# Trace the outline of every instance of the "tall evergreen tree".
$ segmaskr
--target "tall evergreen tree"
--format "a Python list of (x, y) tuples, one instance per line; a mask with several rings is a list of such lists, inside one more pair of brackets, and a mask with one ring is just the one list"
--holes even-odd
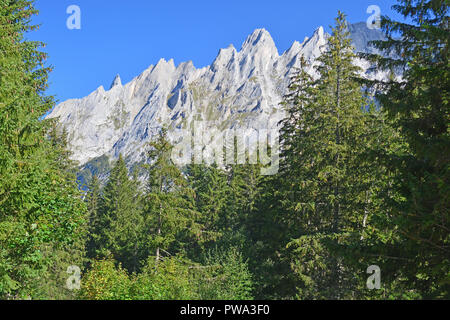
[(184, 244), (179, 241), (179, 236), (200, 240), (202, 236), (202, 229), (198, 222), (198, 213), (195, 209), (192, 190), (187, 185), (187, 180), (180, 170), (172, 161), (171, 156), (172, 146), (168, 140), (167, 135), (167, 130), (163, 128), (157, 138), (150, 144), (148, 172), (148, 181), (144, 197), (146, 221), (148, 228), (147, 232), (150, 236), (149, 241), (154, 250), (156, 265), (160, 261), (163, 256), (174, 255), (178, 251), (184, 249)]
[(62, 153), (52, 145), (52, 139), (47, 135), (49, 128), (48, 122), (40, 119), (54, 104), (53, 98), (44, 95), (44, 91), (47, 87), (48, 74), (51, 68), (44, 66), (46, 54), (40, 51), (44, 44), (39, 42), (25, 40), (24, 34), (37, 28), (30, 24), (31, 17), (38, 12), (33, 6), (33, 1), (21, 0), (1, 0), (0, 5), (0, 198), (0, 297), (13, 298), (36, 297), (39, 284), (35, 280), (42, 276), (51, 257), (43, 254), (43, 248), (52, 242), (52, 246), (61, 246), (75, 242), (82, 233), (77, 234), (78, 227), (84, 223), (85, 208), (74, 181), (70, 181), (66, 172), (60, 168)]
[(227, 202), (228, 202), (227, 208), (229, 213), (225, 216), (223, 221), (227, 224), (229, 229), (233, 229), (235, 230), (243, 227), (256, 209), (256, 207), (261, 189), (261, 184), (263, 177), (261, 174), (261, 165), (248, 164), (238, 165), (233, 165), (228, 168), (228, 180), (230, 191)]
[[(288, 237), (297, 239), (289, 243), (290, 253), (290, 263), (299, 280), (299, 298), (352, 298), (354, 289), (358, 284), (354, 275), (358, 270), (351, 270), (350, 266), (344, 264), (342, 253), (338, 249), (354, 233), (360, 234), (367, 218), (367, 198), (371, 191), (371, 186), (374, 182), (361, 169), (361, 154), (368, 149), (372, 141), (369, 117), (374, 108), (367, 109), (370, 103), (363, 93), (361, 86), (357, 80), (360, 69), (353, 64), (355, 58), (344, 13), (339, 12), (332, 35), (329, 39), (328, 47), (318, 60), (318, 80), (314, 82), (308, 74), (308, 66), (303, 63), (302, 68), (294, 79), (291, 88), (292, 94), (287, 96), (286, 105), (294, 107), (288, 108), (289, 116), (284, 122), (284, 130), (282, 134), (283, 146), (280, 175), (275, 193), (281, 206), (280, 222), (287, 226)], [(366, 270), (359, 270), (360, 274)]]
[(208, 244), (215, 243), (223, 236), (223, 229), (220, 220), (224, 216), (227, 209), (227, 199), (229, 194), (229, 190), (226, 172), (214, 166), (198, 165), (192, 165), (187, 168), (187, 176), (189, 185), (192, 190), (195, 203), (195, 209), (199, 212), (198, 223), (202, 226), (201, 239), (195, 243), (199, 245), (197, 249), (204, 249)]
[(101, 231), (100, 217), (100, 213), (101, 189), (100, 181), (95, 174), (86, 189), (88, 189), (86, 197), (87, 208), (89, 221), (88, 222), (88, 238), (86, 246), (87, 252), (87, 256), (92, 259), (96, 257), (97, 253), (97, 246), (99, 242)]
[(146, 245), (144, 240), (145, 236), (144, 218), (140, 204), (139, 185), (136, 178), (132, 179), (129, 178), (129, 173), (122, 155), (121, 154), (112, 170), (108, 181), (103, 191), (99, 207), (98, 221), (98, 225), (92, 228), (98, 233), (93, 235), (96, 240), (97, 256), (101, 257), (111, 255), (126, 268), (131, 272), (136, 272), (139, 268), (141, 260), (145, 259)]
[(377, 90), (377, 98), (388, 114), (395, 128), (399, 130), (404, 142), (404, 147), (393, 155), (385, 152), (390, 174), (394, 176), (392, 184), (398, 198), (388, 194), (381, 199), (387, 204), (386, 209), (389, 214), (385, 220), (380, 222), (386, 229), (394, 246), (379, 244), (377, 253), (381, 257), (391, 257), (391, 263), (397, 265), (392, 273), (406, 280), (407, 290), (413, 290), (428, 298), (449, 297), (450, 262), (449, 187), (450, 183), (449, 164), (450, 141), (449, 134), (449, 62), (449, 2), (445, 0), (400, 0), (393, 8), (407, 20), (402, 22), (383, 17), (382, 28), (387, 36), (387, 41), (378, 41), (373, 44), (383, 52), (385, 56), (372, 56), (379, 68), (403, 73), (400, 78), (392, 76), (389, 82), (378, 81), (371, 83)]

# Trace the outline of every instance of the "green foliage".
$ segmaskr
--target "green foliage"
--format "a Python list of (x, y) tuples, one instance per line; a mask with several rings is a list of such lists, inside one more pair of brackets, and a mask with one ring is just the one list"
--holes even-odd
[(279, 246), (288, 245), (280, 248), (280, 257), (270, 257), (277, 262), (277, 267), (286, 271), (289, 264), (295, 275), (286, 275), (290, 286), (297, 286), (299, 299), (327, 298), (331, 299), (354, 298), (358, 283), (354, 280), (365, 271), (356, 263), (348, 263), (354, 257), (347, 247), (359, 245), (351, 241), (360, 241), (365, 229), (369, 227), (372, 217), (377, 214), (377, 205), (372, 200), (381, 182), (375, 178), (383, 166), (375, 167), (367, 161), (369, 151), (377, 142), (377, 130), (382, 130), (382, 114), (376, 111), (363, 93), (362, 87), (357, 80), (359, 69), (353, 65), (354, 55), (344, 14), (339, 13), (327, 50), (321, 55), (317, 69), (320, 77), (314, 82), (306, 71), (310, 68), (303, 59), (299, 70), (294, 76), (285, 103), (289, 116), (283, 121), (282, 138), (282, 151), (279, 176), (273, 179), (274, 197), (277, 201), (272, 213), (276, 222), (285, 228), (286, 236), (278, 238)]
[(198, 289), (198, 298), (202, 300), (249, 300), (253, 298), (252, 294), (253, 290), (253, 280), (246, 261), (241, 253), (231, 246), (227, 251), (215, 250), (209, 251), (206, 256), (203, 268), (198, 268), (195, 275), (197, 279), (196, 285)]
[(84, 223), (85, 208), (71, 172), (71, 165), (65, 147), (64, 134), (58, 134), (53, 130), (50, 122), (40, 120), (44, 113), (54, 106), (53, 97), (47, 97), (43, 93), (47, 86), (48, 72), (52, 69), (44, 66), (46, 54), (40, 51), (44, 44), (26, 40), (25, 34), (37, 28), (29, 23), (33, 14), (37, 14), (32, 1), (20, 0), (2, 0), (0, 8), (0, 257), (0, 298), (17, 299), (38, 296), (39, 288), (36, 279), (44, 275), (51, 258), (45, 251), (50, 247), (70, 246), (81, 238), (79, 232)]
[(130, 291), (131, 281), (126, 271), (120, 267), (116, 268), (114, 261), (110, 260), (101, 260), (99, 261), (94, 261), (90, 270), (81, 278), (81, 289), (79, 293), (79, 299), (86, 300), (131, 300)]
[(196, 292), (197, 288), (193, 285), (190, 269), (191, 262), (181, 257), (167, 257), (159, 260), (158, 264), (155, 266), (155, 257), (150, 257), (146, 266), (140, 274), (136, 276), (135, 281), (131, 289), (134, 299), (139, 300), (191, 300), (196, 298)]
[(227, 204), (226, 202), (228, 190), (227, 174), (222, 170), (216, 167), (210, 167), (202, 165), (193, 165), (187, 168), (187, 172), (188, 182), (194, 194), (196, 210), (202, 213), (200, 219), (203, 228), (202, 233), (202, 239), (205, 241), (214, 241), (221, 236), (220, 229), (218, 225), (218, 221), (224, 214)]
[(167, 133), (164, 128), (157, 139), (151, 143), (149, 152), (148, 179), (144, 197), (144, 212), (146, 219), (146, 223), (149, 227), (148, 232), (149, 237), (148, 241), (155, 253), (155, 258), (158, 262), (162, 255), (167, 253), (170, 249), (172, 255), (183, 248), (183, 243), (179, 241), (179, 237), (200, 238), (201, 234), (201, 229), (197, 221), (198, 213), (195, 209), (192, 190), (187, 186), (187, 182), (180, 170), (173, 163), (171, 159), (171, 153), (172, 147), (167, 139)]
[(128, 175), (128, 169), (121, 155), (112, 170), (108, 182), (102, 192), (101, 197), (99, 195), (99, 188), (98, 183), (94, 178), (88, 198), (89, 208), (91, 212), (90, 227), (90, 257), (92, 258), (109, 256), (110, 254), (128, 270), (133, 273), (138, 270), (140, 265), (140, 261), (145, 258), (146, 249), (145, 238), (145, 234), (146, 228), (141, 203), (142, 198), (139, 189), (139, 184), (136, 174), (132, 180)]
[(386, 162), (392, 178), (392, 188), (397, 196), (391, 194), (381, 194), (381, 200), (385, 202), (388, 214), (388, 219), (378, 221), (378, 227), (385, 228), (392, 239), (391, 245), (376, 244), (373, 249), (381, 257), (394, 257), (389, 263), (397, 266), (388, 275), (394, 278), (399, 274), (408, 290), (414, 290), (426, 298), (449, 298), (450, 255), (449, 194), (450, 179), (448, 154), (450, 150), (449, 125), (449, 50), (449, 3), (445, 0), (420, 1), (416, 0), (400, 0), (394, 8), (405, 18), (405, 22), (394, 21), (386, 17), (382, 21), (382, 27), (388, 37), (387, 41), (374, 43), (376, 47), (387, 53), (391, 53), (390, 57), (370, 56), (381, 70), (403, 70), (402, 79), (392, 77), (390, 81), (384, 83), (376, 81), (370, 84), (377, 90), (377, 97), (386, 111), (395, 128), (399, 131), (404, 142), (402, 148), (394, 153), (385, 153)]
[(199, 265), (181, 256), (168, 257), (160, 258), (155, 265), (155, 257), (150, 256), (141, 273), (130, 275), (120, 266), (116, 266), (112, 259), (94, 261), (91, 268), (83, 277), (81, 281), (81, 289), (78, 293), (78, 298), (85, 300), (192, 300), (201, 299), (214, 300), (218, 299), (235, 300), (251, 300), (252, 280), (246, 264), (243, 260), (242, 255), (235, 250), (232, 249), (224, 253), (218, 251), (206, 258), (207, 265)]

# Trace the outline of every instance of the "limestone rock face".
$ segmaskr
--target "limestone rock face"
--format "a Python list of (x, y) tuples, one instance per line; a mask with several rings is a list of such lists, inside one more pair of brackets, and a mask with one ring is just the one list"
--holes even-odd
[[(156, 65), (152, 65), (141, 74), (123, 86), (119, 75), (115, 77), (109, 90), (100, 87), (88, 96), (83, 98), (65, 101), (54, 108), (47, 118), (59, 118), (59, 122), (69, 133), (69, 146), (73, 154), (73, 160), (77, 160), (81, 165), (106, 154), (110, 158), (116, 158), (121, 154), (125, 157), (130, 165), (142, 161), (146, 145), (162, 126), (169, 127), (169, 135), (174, 135), (176, 131), (188, 127), (195, 121), (206, 121), (217, 127), (223, 128), (244, 128), (267, 129), (275, 128), (285, 115), (280, 105), (282, 97), (286, 92), (290, 77), (299, 63), (301, 56), (314, 65), (317, 58), (326, 47), (329, 36), (320, 26), (310, 38), (306, 37), (302, 43), (295, 41), (287, 51), (280, 54), (269, 32), (264, 29), (255, 30), (246, 40), (239, 51), (232, 46), (220, 50), (216, 58), (210, 66), (200, 69), (195, 68), (192, 62), (185, 62), (176, 66), (173, 60), (167, 61), (161, 59)], [(380, 31), (368, 29), (365, 24), (349, 25), (356, 51), (369, 52), (368, 41), (383, 39)], [(387, 75), (370, 71), (370, 63), (357, 58), (354, 63), (360, 66), (367, 77), (374, 78), (383, 78)], [(314, 68), (310, 71), (314, 76)]]

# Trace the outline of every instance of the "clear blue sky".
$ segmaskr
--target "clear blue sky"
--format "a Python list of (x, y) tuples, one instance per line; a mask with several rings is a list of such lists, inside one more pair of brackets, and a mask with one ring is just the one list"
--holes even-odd
[[(225, 1), (209, 0), (174, 0), (170, 1), (152, 0), (36, 0), (36, 6), (41, 12), (33, 21), (42, 25), (39, 31), (31, 33), (28, 38), (47, 42), (45, 51), (49, 53), (49, 63), (56, 68), (50, 77), (50, 88), (48, 92), (55, 95), (60, 102), (70, 98), (79, 98), (87, 95), (101, 85), (108, 89), (115, 75), (119, 73), (124, 84), (161, 58), (169, 59), (173, 58), (177, 65), (182, 62), (192, 60), (197, 68), (211, 64), (220, 49), (232, 44), (239, 50), (247, 36), (257, 28), (265, 28), (271, 33), (280, 53), (288, 49), (294, 40), (302, 41), (321, 25), (328, 29), (339, 9), (346, 13), (351, 23), (367, 20), (370, 15), (366, 13), (368, 6), (375, 4), (379, 6), (383, 15), (398, 17), (391, 8), (395, 0), (229, 0)], [(81, 30), (69, 30), (66, 26), (66, 21), (69, 16), (66, 12), (67, 7), (74, 4), (81, 8)]]

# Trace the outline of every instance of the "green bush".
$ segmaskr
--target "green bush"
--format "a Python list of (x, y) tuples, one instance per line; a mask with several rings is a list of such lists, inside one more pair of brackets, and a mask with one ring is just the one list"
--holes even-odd
[(253, 284), (252, 277), (247, 264), (242, 255), (237, 249), (233, 248), (226, 251), (216, 250), (209, 252), (205, 259), (205, 264), (196, 275), (197, 290), (198, 298), (204, 300), (248, 300), (252, 299)]

